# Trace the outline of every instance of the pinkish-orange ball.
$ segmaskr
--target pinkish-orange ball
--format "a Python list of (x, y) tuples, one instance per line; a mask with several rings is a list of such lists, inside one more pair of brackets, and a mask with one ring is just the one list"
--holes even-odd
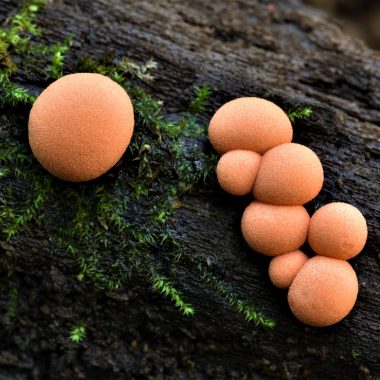
[(226, 103), (218, 109), (210, 121), (209, 130), (209, 136), (211, 143), (218, 152), (218, 153), (223, 154), (229, 151), (238, 149), (249, 150), (262, 154), (275, 146), (292, 141), (293, 133), (291, 122), (285, 112), (275, 104), (265, 99), (254, 97), (241, 97)]
[(308, 241), (313, 250), (320, 255), (332, 257), (344, 260), (348, 260), (357, 255), (361, 252), (365, 245), (368, 233), (365, 218), (357, 208), (347, 203), (335, 202), (326, 205), (317, 210), (311, 218), (308, 234)]
[(329, 326), (338, 322), (348, 315), (356, 302), (358, 291), (358, 280), (355, 272), (349, 263), (345, 261), (323, 256), (315, 256), (307, 261), (302, 267), (291, 284), (288, 295), (288, 300), (291, 310), (296, 318), (306, 325), (321, 327)]
[(284, 289), (289, 287), (294, 279), (301, 268), (306, 262), (308, 260), (308, 256), (298, 249), (297, 251), (286, 253), (275, 257), (271, 260), (268, 271), (270, 279), (275, 286)]
[(254, 201), (245, 210), (242, 217), (241, 226), (243, 236), (249, 246), (256, 252), (269, 256), (275, 256), (297, 250), (303, 245), (306, 240), (310, 217), (303, 206), (282, 206), (270, 205)]
[(217, 176), (219, 184), (225, 191), (234, 195), (241, 196), (249, 194), (252, 191), (258, 169), (260, 164), (261, 156), (257, 153), (251, 151), (241, 150), (233, 150), (223, 155), (220, 159), (217, 166)]
[(134, 113), (132, 104), (126, 91), (117, 83), (103, 75), (91, 73), (77, 73), (64, 76), (52, 83), (39, 95), (30, 112), (28, 129), (29, 135), (29, 142), (33, 153), (42, 166), (53, 175), (64, 180), (75, 182), (92, 180), (102, 175), (114, 166), (120, 159), (129, 145), (134, 127)]
[(320, 161), (317, 155), (310, 149), (305, 146), (294, 143), (287, 143), (275, 147), (268, 151), (263, 155), (253, 190), (253, 194), (256, 199), (265, 203), (277, 205), (301, 205), (306, 203), (315, 198), (322, 188), (324, 177), (323, 169)]

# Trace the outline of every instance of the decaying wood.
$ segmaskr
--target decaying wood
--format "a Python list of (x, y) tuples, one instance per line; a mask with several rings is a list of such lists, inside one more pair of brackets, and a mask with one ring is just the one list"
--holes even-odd
[[(322, 204), (335, 200), (349, 202), (359, 207), (367, 218), (369, 230), (368, 244), (362, 254), (352, 261), (360, 282), (359, 298), (354, 310), (342, 323), (326, 329), (308, 328), (297, 322), (289, 311), (285, 293), (271, 286), (267, 274), (268, 260), (252, 253), (243, 242), (239, 227), (240, 217), (249, 200), (238, 200), (223, 193), (214, 181), (200, 193), (186, 197), (174, 218), (173, 227), (184, 248), (195, 256), (211, 262), (225, 280), (234, 287), (239, 295), (252, 301), (268, 316), (278, 321), (275, 330), (265, 331), (248, 324), (222, 299), (191, 272), (179, 271), (180, 286), (198, 311), (193, 318), (182, 317), (171, 305), (142, 284), (134, 284), (118, 297), (98, 294), (78, 284), (73, 274), (75, 266), (70, 256), (53, 252), (47, 236), (27, 231), (15, 244), (1, 243), (1, 254), (14, 256), (14, 264), (21, 302), (18, 324), (0, 327), (0, 379), (88, 378), (93, 379), (156, 378), (223, 379), (240, 378), (329, 379), (380, 378), (380, 259), (378, 234), (380, 215), (379, 195), (380, 117), (380, 55), (342, 33), (332, 21), (296, 0), (285, 0), (268, 7), (261, 1), (92, 0), (52, 0), (38, 18), (46, 33), (44, 37), (49, 43), (61, 41), (65, 35), (75, 35), (75, 42), (68, 61), (69, 67), (79, 54), (99, 56), (110, 50), (140, 62), (152, 57), (160, 64), (149, 91), (164, 100), (167, 113), (181, 113), (191, 96), (191, 87), (208, 82), (214, 90), (208, 113), (209, 117), (224, 102), (238, 96), (254, 95), (271, 99), (285, 109), (308, 105), (315, 111), (312, 118), (296, 124), (294, 141), (307, 145), (319, 155), (324, 166), (326, 179), (322, 193), (308, 207), (310, 213)], [(79, 349), (67, 341), (67, 330), (74, 312), (88, 322), (88, 338)], [(15, 1), (0, 0), (0, 19), (18, 8)], [(211, 149), (207, 142), (200, 142), (200, 149)], [(28, 83), (28, 78), (20, 78), (20, 83)], [(5, 302), (5, 296), (0, 292), (0, 302)], [(353, 350), (360, 355), (355, 359), (352, 354)]]

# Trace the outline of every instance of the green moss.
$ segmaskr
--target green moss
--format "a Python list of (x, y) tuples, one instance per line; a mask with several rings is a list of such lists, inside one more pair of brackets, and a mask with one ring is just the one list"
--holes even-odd
[(36, 14), (45, 4), (45, 0), (28, 0), (22, 7), (19, 13), (12, 17), (4, 27), (0, 28), (0, 57), (1, 61), (9, 66), (9, 61), (7, 61), (13, 53), (24, 53), (29, 49), (30, 35), (35, 36), (40, 35), (40, 31), (35, 22)]
[(202, 86), (196, 87), (194, 88), (195, 96), (191, 101), (189, 106), (189, 110), (194, 113), (200, 113), (204, 111), (208, 100), (212, 93), (212, 91), (211, 87), (207, 84)]
[[(118, 81), (118, 76), (121, 72), (124, 76), (126, 74), (130, 74), (135, 77), (141, 80), (146, 81), (151, 81), (155, 78), (152, 74), (152, 70), (157, 69), (157, 63), (153, 59), (149, 59), (146, 63), (140, 65), (127, 59), (128, 58), (123, 58), (118, 65), (118, 71), (113, 74), (116, 81)], [(123, 82), (119, 78), (119, 82)]]
[[(11, 127), (7, 128), (7, 135), (0, 145), (0, 190), (3, 195), (0, 199), (0, 218), (1, 232), (8, 240), (17, 239), (18, 234), (23, 232), (26, 225), (44, 231), (58, 250), (62, 249), (72, 254), (78, 264), (77, 279), (100, 289), (116, 290), (126, 286), (133, 276), (142, 276), (151, 283), (153, 289), (167, 297), (183, 314), (189, 316), (195, 314), (195, 307), (186, 301), (186, 294), (176, 287), (175, 271), (177, 266), (192, 268), (194, 274), (208, 284), (249, 321), (269, 328), (273, 324), (254, 308), (249, 302), (242, 299), (201, 261), (195, 264), (183, 250), (173, 234), (170, 223), (183, 195), (200, 189), (214, 175), (217, 158), (214, 154), (201, 151), (194, 142), (206, 141), (206, 127), (200, 123), (197, 114), (203, 111), (212, 88), (206, 85), (195, 88), (195, 96), (190, 105), (191, 112), (185, 112), (176, 121), (168, 120), (163, 109), (164, 104), (143, 90), (144, 82), (155, 80), (153, 74), (158, 65), (152, 60), (141, 64), (132, 62), (126, 58), (116, 59), (111, 53), (99, 58), (80, 57), (77, 66), (65, 71), (78, 71), (95, 72), (110, 76), (128, 91), (133, 101), (136, 117), (136, 126), (134, 136), (126, 154), (119, 164), (118, 175), (114, 176), (113, 171), (97, 181), (79, 184), (66, 183), (52, 177), (42, 169), (33, 157), (25, 142), (26, 130)], [(21, 75), (29, 64), (44, 74), (40, 77), (46, 84), (61, 76), (64, 70), (64, 57), (70, 48), (71, 40), (51, 46), (43, 46), (29, 36), (38, 36), (39, 31), (35, 23), (35, 14), (43, 3), (33, 0), (26, 4), (19, 15), (15, 16), (0, 34), (0, 59), (4, 68), (0, 72), (0, 91), (4, 95), (2, 104), (12, 107), (24, 103), (29, 104), (34, 101), (34, 96), (12, 83), (12, 75)], [(79, 325), (73, 328), (71, 336), (73, 341), (79, 340), (82, 333)], [(16, 61), (23, 61), (23, 65), (15, 65)], [(18, 55), (24, 59), (14, 59)]]
[(241, 298), (235, 293), (233, 289), (215, 276), (210, 273), (203, 264), (199, 263), (198, 266), (198, 272), (200, 273), (200, 277), (207, 283), (214, 287), (219, 294), (234, 308), (245, 317), (248, 322), (253, 322), (254, 324), (262, 326), (266, 328), (272, 328), (276, 325), (274, 321), (265, 317), (262, 313), (257, 311), (257, 308), (253, 304), (246, 300)]
[(150, 268), (150, 280), (153, 284), (153, 288), (162, 293), (166, 297), (170, 298), (174, 303), (177, 308), (185, 315), (194, 315), (195, 311), (194, 307), (190, 304), (184, 301), (182, 293), (178, 291), (168, 279), (162, 275), (160, 275), (152, 268)]
[(7, 317), (10, 319), (12, 319), (16, 317), (17, 313), (17, 307), (19, 295), (18, 294), (18, 289), (14, 287), (12, 287), (9, 292), (8, 299)]
[(45, 0), (28, 0), (22, 7), (19, 13), (9, 19), (8, 23), (4, 27), (0, 28), (0, 95), (0, 106), (7, 105), (15, 106), (20, 103), (31, 103), (36, 99), (27, 89), (18, 87), (11, 82), (11, 77), (18, 69), (14, 59), (15, 56), (23, 57), (31, 52), (31, 38), (40, 35), (40, 31), (35, 22), (36, 14), (45, 3)]
[[(15, 141), (10, 142), (8, 139), (8, 142), (0, 142), (0, 163), (3, 167), (1, 173), (3, 178), (2, 196), (0, 199), (0, 225), (1, 230), (6, 236), (8, 240), (20, 232), (23, 226), (30, 221), (36, 219), (40, 209), (47, 199), (51, 191), (51, 177), (43, 175), (42, 171), (38, 168), (34, 169), (34, 162), (26, 149)], [(18, 189), (22, 189), (21, 193)], [(15, 194), (16, 190), (19, 193)]]
[(17, 73), (29, 71), (32, 69), (50, 79), (55, 79), (61, 77), (66, 52), (68, 51), (71, 44), (71, 37), (60, 43), (49, 46), (38, 44), (35, 40), (36, 37), (40, 36), (41, 32), (36, 23), (36, 17), (37, 13), (45, 4), (45, 0), (28, 0), (22, 7), (19, 13), (12, 17), (6, 25), (0, 29), (0, 106), (8, 105), (13, 106), (20, 104), (31, 104), (35, 101), (35, 97), (28, 89), (20, 87), (12, 83), (12, 76)]
[(262, 313), (257, 310), (257, 307), (247, 300), (239, 296), (233, 288), (214, 273), (211, 266), (202, 262), (193, 255), (187, 254), (183, 252), (180, 246), (177, 246), (177, 262), (185, 262), (194, 270), (197, 275), (197, 278), (201, 279), (203, 282), (209, 285), (233, 308), (239, 313), (243, 315), (246, 320), (262, 327), (267, 328), (273, 328), (276, 322), (268, 318)]
[[(30, 193), (26, 200), (20, 206), (19, 202), (12, 207), (5, 203), (1, 204), (0, 209), (0, 223), (2, 226), (2, 231), (6, 236), (9, 241), (14, 236), (21, 231), (22, 227), (26, 225), (30, 221), (36, 219), (43, 204), (45, 203), (50, 192), (50, 177), (42, 177), (40, 178), (33, 178), (32, 195)], [(12, 187), (8, 194), (12, 198)]]
[(63, 70), (65, 58), (66, 53), (68, 52), (72, 43), (72, 37), (67, 37), (62, 43), (58, 43), (50, 46), (38, 45), (34, 45), (30, 47), (30, 52), (35, 55), (40, 56), (45, 56), (50, 59), (50, 63), (48, 63), (47, 68), (47, 73), (50, 77), (55, 79), (61, 77), (63, 74), (62, 70)]
[(85, 339), (87, 332), (86, 326), (82, 323), (80, 323), (80, 324), (73, 326), (70, 332), (70, 337), (69, 335), (70, 340), (74, 343), (79, 343), (83, 341)]
[(351, 354), (353, 358), (354, 359), (358, 359), (360, 355), (360, 353), (354, 348), (353, 347)]
[(8, 71), (2, 71), (0, 74), (0, 86), (1, 90), (0, 97), (0, 106), (8, 105), (13, 106), (24, 103), (25, 104), (32, 103), (35, 101), (35, 97), (31, 94), (30, 94), (28, 90), (20, 87), (14, 84), (10, 80), (10, 76)]
[(305, 107), (303, 108), (299, 108), (293, 109), (288, 112), (288, 116), (292, 123), (293, 123), (297, 120), (309, 118), (313, 113), (313, 110), (309, 107)]

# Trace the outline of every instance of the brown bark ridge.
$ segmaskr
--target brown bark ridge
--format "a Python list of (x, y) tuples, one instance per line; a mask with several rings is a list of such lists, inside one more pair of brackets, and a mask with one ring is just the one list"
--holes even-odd
[[(73, 261), (69, 255), (51, 253), (48, 236), (29, 230), (14, 244), (1, 242), (1, 255), (13, 255), (15, 275), (9, 281), (17, 282), (20, 300), (17, 321), (7, 325), (3, 316), (0, 331), (0, 379), (72, 379), (77, 378), (100, 379), (207, 379), (380, 379), (380, 314), (379, 199), (380, 53), (370, 50), (362, 43), (343, 34), (335, 22), (297, 0), (287, 0), (275, 2), (240, 0), (235, 1), (115, 0), (51, 0), (37, 20), (45, 31), (45, 39), (50, 43), (61, 41), (68, 33), (75, 36), (74, 51), (100, 56), (110, 49), (141, 62), (153, 57), (160, 64), (150, 91), (164, 101), (166, 112), (176, 114), (188, 102), (194, 85), (209, 83), (214, 90), (208, 112), (210, 117), (222, 103), (239, 96), (260, 96), (274, 101), (285, 109), (309, 106), (315, 111), (312, 118), (296, 123), (294, 141), (311, 147), (321, 157), (326, 177), (323, 191), (308, 207), (310, 212), (321, 205), (336, 200), (352, 203), (362, 210), (368, 222), (369, 238), (365, 250), (351, 262), (359, 277), (360, 291), (356, 307), (345, 320), (331, 328), (315, 329), (300, 324), (290, 313), (284, 292), (276, 290), (270, 283), (267, 274), (268, 261), (250, 251), (242, 240), (239, 225), (241, 215), (249, 200), (238, 200), (223, 193), (214, 181), (201, 192), (186, 197), (174, 217), (173, 228), (183, 247), (195, 256), (212, 263), (222, 277), (243, 297), (250, 300), (278, 324), (273, 330), (264, 330), (247, 323), (220, 297), (190, 272), (180, 271), (181, 288), (198, 311), (193, 318), (182, 317), (172, 305), (142, 284), (136, 283), (117, 296), (96, 293), (79, 284), (75, 278)], [(68, 342), (67, 329), (74, 313), (87, 321), (88, 337), (79, 347)], [(0, 20), (17, 9), (16, 1), (0, 0)], [(6, 297), (1, 291), (0, 300), (2, 315), (5, 310)], [(0, 288), (4, 290), (8, 279), (3, 277)], [(67, 65), (76, 57), (72, 52)], [(27, 83), (27, 78), (20, 78), (20, 83)], [(212, 149), (206, 142), (203, 149)]]

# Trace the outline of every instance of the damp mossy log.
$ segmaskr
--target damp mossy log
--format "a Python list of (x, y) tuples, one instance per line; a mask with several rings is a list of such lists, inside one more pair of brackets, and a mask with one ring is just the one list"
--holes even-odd
[[(351, 262), (360, 280), (358, 301), (349, 316), (336, 326), (324, 329), (305, 327), (294, 318), (289, 310), (285, 293), (272, 286), (267, 274), (269, 259), (252, 253), (244, 242), (240, 230), (241, 216), (250, 199), (238, 199), (223, 192), (218, 186), (215, 175), (180, 200), (169, 226), (184, 252), (215, 273), (240, 297), (251, 301), (268, 317), (276, 321), (274, 329), (263, 329), (245, 321), (223, 297), (212, 289), (218, 286), (212, 277), (203, 276), (184, 265), (175, 266), (157, 249), (153, 258), (161, 267), (172, 266), (172, 280), (195, 309), (194, 316), (183, 316), (170, 301), (159, 296), (145, 280), (138, 277), (117, 291), (100, 292), (77, 280), (77, 264), (73, 256), (51, 244), (51, 237), (35, 222), (29, 223), (9, 241), (2, 235), (0, 245), (0, 323), (0, 377), (8, 379), (23, 378), (69, 379), (76, 378), (105, 379), (143, 378), (292, 379), (300, 378), (319, 379), (375, 379), (380, 377), (380, 353), (378, 346), (380, 323), (379, 191), (380, 121), (380, 54), (344, 34), (335, 22), (296, 0), (286, 0), (268, 5), (263, 2), (222, 0), (217, 2), (194, 1), (102, 0), (66, 1), (52, 0), (38, 16), (38, 23), (44, 30), (42, 42), (51, 45), (73, 36), (72, 49), (67, 53), (65, 70), (69, 72), (77, 66), (78, 56), (109, 57), (127, 56), (140, 63), (152, 58), (158, 63), (154, 81), (146, 83), (146, 91), (164, 102), (164, 110), (169, 119), (177, 120), (191, 101), (194, 86), (209, 84), (213, 91), (202, 121), (205, 125), (222, 103), (241, 96), (256, 96), (269, 99), (287, 111), (311, 107), (313, 115), (294, 123), (294, 142), (303, 144), (314, 150), (321, 159), (325, 173), (324, 190), (306, 207), (311, 214), (321, 205), (334, 201), (351, 203), (359, 208), (367, 219), (369, 236), (365, 250)], [(14, 120), (27, 120), (26, 107), (21, 106), (11, 111), (1, 108), (0, 132), (12, 127)], [(26, 70), (15, 78), (16, 84), (39, 92), (46, 85)], [(70, 328), (80, 322), (86, 325), (87, 336), (78, 346), (69, 340)], [(18, 9), (19, 3), (13, 0), (0, 0), (0, 18), (2, 22)], [(188, 146), (204, 152), (213, 152), (206, 138), (185, 140)], [(143, 231), (145, 221), (136, 208), (136, 215), (130, 215)], [(25, 125), (21, 124), (16, 131), (25, 144)], [(40, 215), (41, 220), (54, 210), (50, 208)], [(127, 176), (122, 166), (115, 175)], [(23, 191), (15, 181), (14, 191)], [(162, 290), (166, 283), (156, 279)], [(53, 215), (58, 224), (62, 215)]]

